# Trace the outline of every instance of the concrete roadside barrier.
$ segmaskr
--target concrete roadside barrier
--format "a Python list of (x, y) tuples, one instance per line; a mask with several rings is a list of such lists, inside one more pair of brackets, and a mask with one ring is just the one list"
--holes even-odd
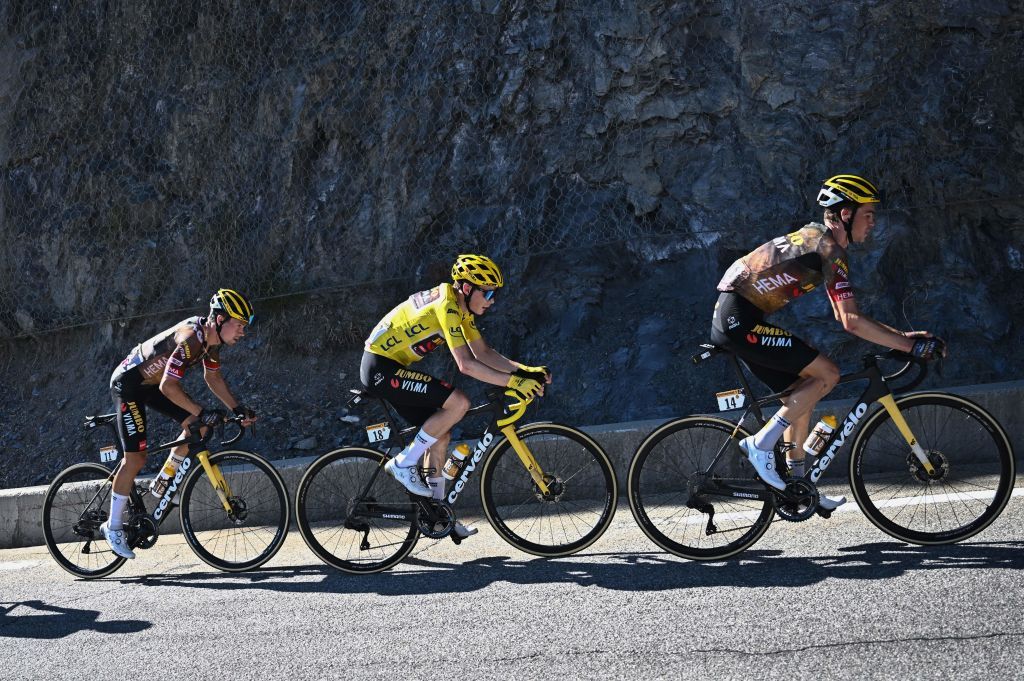
[[(40, 515), (47, 486), (0, 490), (0, 549), (44, 544)], [(1003, 383), (956, 387), (943, 390), (976, 402), (996, 418), (1006, 431), (1019, 463), (1024, 449), (1024, 380)], [(628, 469), (634, 452), (644, 438), (669, 418), (592, 426), (582, 428), (602, 446), (614, 463), (619, 483), (620, 495), (625, 495)], [(290, 503), (294, 504), (294, 493), (305, 469), (315, 456), (274, 461), (275, 465), (284, 479), (290, 493)], [(829, 468), (826, 480), (835, 483), (847, 480), (849, 446), (844, 446)], [(815, 414), (815, 419), (824, 413), (831, 413), (842, 419), (850, 408), (850, 400), (822, 402)], [(475, 481), (470, 483), (468, 493), (459, 498), (459, 507), (463, 509), (480, 505)], [(161, 529), (162, 533), (179, 533), (178, 515), (175, 511)], [(726, 418), (737, 415), (734, 411), (723, 414)]]

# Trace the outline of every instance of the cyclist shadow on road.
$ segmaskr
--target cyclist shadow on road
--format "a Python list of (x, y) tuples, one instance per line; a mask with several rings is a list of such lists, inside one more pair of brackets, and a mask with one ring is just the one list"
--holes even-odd
[(384, 597), (467, 592), (482, 589), (500, 581), (516, 584), (574, 584), (626, 591), (660, 591), (709, 587), (790, 587), (809, 586), (829, 579), (880, 580), (919, 570), (993, 568), (1024, 569), (1024, 542), (974, 543), (935, 547), (912, 546), (896, 542), (878, 542), (839, 549), (839, 555), (815, 557), (787, 557), (777, 550), (749, 550), (733, 560), (722, 563), (689, 562), (661, 553), (584, 553), (568, 558), (515, 560), (507, 556), (484, 557), (461, 563), (431, 561), (419, 556), (410, 557), (399, 568), (383, 573), (359, 576), (346, 574), (320, 564), (266, 569), (250, 573), (230, 574), (205, 572), (168, 574), (120, 580), (124, 583), (151, 585), (165, 584), (214, 590), (253, 589), (301, 593), (376, 593)]
[[(39, 600), (30, 600), (19, 602), (0, 602), (0, 637), (17, 638), (52, 639), (62, 638), (81, 631), (92, 631), (111, 634), (136, 633), (152, 627), (152, 623), (139, 620), (98, 621), (100, 611), (64, 607), (47, 604)], [(18, 611), (18, 615), (12, 615), (13, 611)]]

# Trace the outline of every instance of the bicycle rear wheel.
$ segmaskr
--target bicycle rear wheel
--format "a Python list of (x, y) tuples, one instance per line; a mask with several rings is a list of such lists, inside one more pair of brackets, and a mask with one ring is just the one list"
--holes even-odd
[(558, 423), (529, 424), (515, 432), (534, 456), (545, 476), (550, 492), (546, 496), (536, 485), (507, 439), (502, 439), (487, 458), (481, 471), (480, 492), (484, 509), (490, 523), (502, 538), (520, 550), (540, 556), (555, 557), (575, 553), (591, 545), (608, 529), (615, 511), (618, 489), (613, 466), (601, 447), (585, 434), (573, 428)]
[[(693, 416), (672, 421), (658, 428), (641, 443), (633, 457), (628, 476), (628, 495), (633, 515), (643, 532), (662, 549), (684, 558), (703, 561), (721, 560), (737, 554), (755, 543), (768, 529), (774, 514), (774, 507), (769, 500), (751, 499), (706, 493), (707, 488), (716, 482), (737, 486), (750, 485), (751, 493), (763, 493), (764, 487), (754, 482), (754, 476), (738, 447), (739, 441), (750, 434), (729, 421), (712, 417)], [(723, 448), (714, 469), (710, 468)], [(709, 521), (713, 521), (714, 529), (709, 532)]]
[(867, 517), (881, 530), (902, 541), (925, 545), (956, 543), (972, 536), (987, 528), (1003, 510), (1011, 496), (1015, 480), (1015, 464), (1010, 442), (996, 420), (979, 406), (961, 397), (942, 393), (922, 393), (898, 399), (897, 404), (913, 434), (937, 470), (930, 476), (920, 464), (886, 410), (880, 409), (869, 417), (854, 445), (850, 461), (851, 486), (857, 502)]
[(225, 450), (209, 456), (210, 465), (218, 468), (230, 491), (229, 500), (232, 510), (227, 512), (205, 469), (197, 460), (193, 460), (194, 472), (190, 474), (183, 487), (180, 512), (182, 529), (187, 543), (204, 562), (223, 571), (238, 572), (256, 568), (270, 560), (282, 546), (287, 534), (290, 511), (286, 487), (281, 477), (270, 463), (257, 454), (238, 450)]
[[(359, 574), (379, 572), (398, 564), (413, 550), (419, 536), (413, 505), (404, 487), (383, 470), (384, 455), (376, 450), (359, 447), (347, 447), (326, 453), (314, 461), (305, 472), (296, 493), (296, 520), (303, 538), (309, 548), (324, 562), (342, 571)], [(407, 513), (411, 519), (387, 518), (380, 506), (388, 506)]]
[(58, 565), (73, 575), (88, 579), (101, 577), (114, 573), (126, 560), (114, 554), (98, 528), (109, 516), (112, 470), (98, 463), (81, 463), (72, 466), (59, 473), (47, 490), (42, 509), (42, 524), (46, 546)]

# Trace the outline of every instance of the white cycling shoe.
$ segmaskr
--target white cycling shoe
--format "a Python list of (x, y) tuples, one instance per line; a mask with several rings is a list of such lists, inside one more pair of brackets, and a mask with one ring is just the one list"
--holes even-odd
[(818, 507), (827, 511), (832, 511), (847, 502), (847, 500), (845, 496), (834, 498), (821, 495), (819, 497)]
[(478, 533), (478, 529), (475, 527), (468, 527), (457, 521), (456, 522), (452, 533), (461, 540)]
[(424, 480), (420, 474), (416, 466), (404, 467), (397, 466), (395, 460), (391, 459), (385, 465), (385, 471), (404, 486), (410, 493), (427, 497), (432, 497), (433, 493), (430, 487)]
[(754, 436), (750, 436), (740, 441), (739, 446), (746, 454), (749, 461), (763, 482), (780, 491), (785, 491), (786, 484), (777, 473), (774, 452), (761, 450), (754, 446), (753, 442)]
[(135, 559), (135, 553), (128, 547), (126, 534), (122, 529), (112, 530), (109, 527), (109, 521), (105, 521), (99, 528), (103, 536), (109, 544), (113, 552), (120, 557), (128, 559)]

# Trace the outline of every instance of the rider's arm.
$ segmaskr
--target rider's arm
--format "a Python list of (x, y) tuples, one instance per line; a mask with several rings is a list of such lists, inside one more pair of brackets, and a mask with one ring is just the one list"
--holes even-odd
[(846, 331), (862, 339), (897, 350), (910, 353), (913, 348), (914, 340), (891, 328), (859, 312), (855, 298), (850, 298), (832, 302), (837, 318), (842, 324)]
[(451, 348), (451, 353), (461, 373), (486, 383), (504, 387), (509, 383), (509, 373), (517, 367), (511, 366), (508, 372), (504, 372), (489, 366), (477, 358), (469, 345), (463, 345)]
[(520, 365), (508, 359), (490, 347), (482, 337), (472, 340), (468, 345), (476, 359), (490, 367), (504, 373), (510, 373), (519, 367)]
[(202, 411), (202, 407), (191, 399), (180, 385), (181, 380), (188, 365), (188, 359), (194, 356), (194, 353), (203, 351), (192, 331), (179, 331), (176, 335), (175, 340), (177, 344), (167, 361), (159, 386), (160, 391), (172, 402), (196, 417)]
[(233, 395), (229, 389), (224, 378), (219, 370), (212, 370), (204, 366), (204, 379), (211, 392), (229, 409), (233, 409), (239, 405), (238, 401)]

